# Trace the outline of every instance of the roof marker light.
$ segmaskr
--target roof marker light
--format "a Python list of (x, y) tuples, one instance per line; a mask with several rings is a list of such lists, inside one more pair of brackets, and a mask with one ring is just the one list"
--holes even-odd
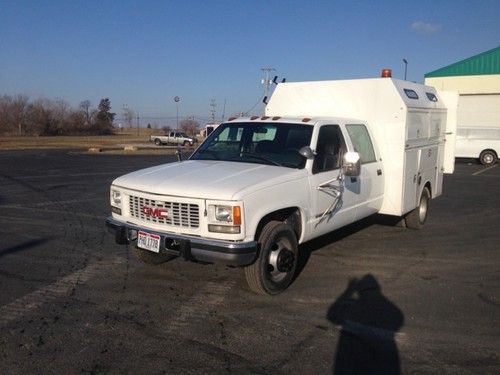
[(255, 120), (259, 118), (259, 116), (252, 116), (251, 115), (250, 120)]
[(302, 122), (307, 122), (311, 121), (311, 118), (304, 118), (303, 117)]
[(275, 116), (271, 119), (274, 121), (281, 119), (281, 116)]
[(392, 76), (392, 70), (387, 68), (386, 68), (382, 70), (381, 77), (386, 78), (391, 78)]
[(262, 115), (261, 120), (265, 120), (269, 119), (269, 116), (263, 116)]
[(227, 120), (229, 121), (232, 121), (238, 118), (236, 117), (231, 117)]

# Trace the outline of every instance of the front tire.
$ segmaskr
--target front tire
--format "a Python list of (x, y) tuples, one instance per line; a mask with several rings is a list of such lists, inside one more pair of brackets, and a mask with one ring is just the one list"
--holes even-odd
[(163, 253), (157, 253), (147, 250), (142, 249), (134, 246), (134, 252), (137, 258), (146, 264), (153, 265), (157, 265), (168, 261), (174, 258), (176, 256), (171, 254)]
[(428, 210), (431, 197), (429, 189), (425, 186), (420, 197), (419, 205), (413, 210), (406, 215), (405, 219), (406, 227), (412, 229), (421, 229), (423, 226), (427, 218)]
[(495, 164), (498, 158), (496, 153), (492, 150), (485, 150), (483, 151), (482, 151), (479, 158), (482, 165), (489, 166)]
[(249, 287), (254, 293), (273, 295), (283, 292), (291, 283), (297, 267), (298, 253), (298, 247), (296, 235), (291, 226), (278, 221), (271, 221), (264, 226), (258, 240), (260, 247), (260, 253), (258, 258), (252, 265), (245, 267), (245, 276)]

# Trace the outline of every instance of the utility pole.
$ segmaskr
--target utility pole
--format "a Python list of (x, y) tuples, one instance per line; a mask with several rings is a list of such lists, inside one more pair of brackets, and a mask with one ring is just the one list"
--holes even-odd
[(221, 119), (221, 123), (224, 122), (225, 113), (226, 103), (226, 99), (224, 99), (224, 103), (223, 108)]
[(273, 81), (271, 78), (271, 72), (275, 72), (277, 70), (273, 68), (261, 68), (262, 72), (264, 73), (264, 77), (261, 82), (264, 86), (264, 97), (268, 97), (269, 93), (269, 89)]
[(215, 100), (216, 99), (211, 99), (210, 108), (211, 106), (210, 114), (211, 112), (211, 122), (214, 123), (215, 123), (215, 119), (216, 107), (217, 106)]
[(136, 116), (137, 124), (137, 133), (138, 137), (140, 135), (139, 128), (139, 121), (140, 117), (139, 116), (139, 112), (137, 112), (137, 118)]
[(408, 62), (404, 57), (403, 60), (401, 61), (403, 61), (405, 65), (404, 78), (405, 82), (407, 79), (407, 68)]

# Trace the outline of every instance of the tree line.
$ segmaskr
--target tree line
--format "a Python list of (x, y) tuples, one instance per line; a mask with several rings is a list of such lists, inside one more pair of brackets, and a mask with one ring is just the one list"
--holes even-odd
[(0, 96), (0, 134), (8, 134), (49, 136), (64, 135), (104, 135), (113, 134), (114, 130), (113, 123), (116, 114), (111, 112), (111, 103), (108, 97), (101, 99), (98, 107), (94, 108), (89, 100), (83, 100), (76, 109), (63, 100), (52, 100), (44, 98), (33, 100), (24, 95), (9, 96), (9, 95)]

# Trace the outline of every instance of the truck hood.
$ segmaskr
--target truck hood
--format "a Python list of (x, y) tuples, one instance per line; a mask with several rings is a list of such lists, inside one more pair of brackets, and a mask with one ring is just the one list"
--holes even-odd
[(169, 163), (133, 172), (115, 179), (113, 185), (129, 189), (163, 195), (170, 195), (194, 198), (216, 199), (223, 200), (237, 200), (249, 193), (274, 185), (305, 177), (306, 173), (305, 169), (300, 170), (276, 166), (236, 162), (205, 160), (189, 160), (179, 163)]

